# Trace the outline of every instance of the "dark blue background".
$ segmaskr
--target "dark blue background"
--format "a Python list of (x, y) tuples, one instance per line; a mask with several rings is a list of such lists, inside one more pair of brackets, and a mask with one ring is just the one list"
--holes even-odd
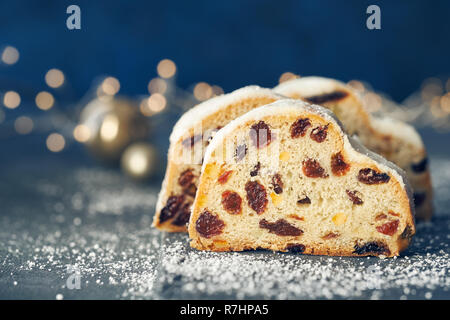
[[(10, 44), (18, 48), (21, 54), (19, 62), (12, 67), (0, 68), (2, 87), (26, 86), (35, 91), (45, 89), (44, 74), (51, 67), (62, 69), (73, 88), (73, 99), (79, 98), (87, 91), (96, 76), (107, 74), (117, 77), (121, 83), (121, 94), (146, 94), (148, 81), (156, 75), (156, 64), (163, 58), (172, 58), (179, 68), (177, 83), (182, 87), (188, 87), (201, 80), (222, 86), (226, 92), (251, 83), (270, 87), (275, 85), (281, 72), (290, 71), (303, 75), (319, 75), (337, 78), (345, 81), (356, 78), (370, 82), (378, 90), (384, 91), (400, 101), (418, 88), (424, 78), (431, 76), (448, 75), (450, 68), (449, 50), (450, 18), (450, 1), (401, 0), (393, 1), (338, 0), (294, 1), (106, 1), (45, 1), (3, 0), (0, 4), (0, 45)], [(66, 7), (71, 4), (79, 4), (82, 14), (82, 30), (69, 31), (66, 27)], [(369, 31), (366, 27), (366, 7), (371, 4), (380, 5), (382, 14), (382, 30)]]

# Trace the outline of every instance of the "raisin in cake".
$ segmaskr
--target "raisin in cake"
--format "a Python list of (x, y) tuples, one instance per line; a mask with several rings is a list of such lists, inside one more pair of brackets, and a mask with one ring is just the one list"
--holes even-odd
[(256, 86), (249, 86), (237, 90), (231, 93), (215, 97), (196, 106), (184, 114), (176, 124), (170, 137), (170, 144), (166, 172), (161, 191), (158, 198), (153, 225), (162, 230), (173, 232), (187, 232), (186, 224), (189, 220), (191, 206), (196, 192), (198, 179), (205, 149), (214, 133), (220, 128), (232, 120), (252, 109), (275, 101), (283, 97), (273, 93), (272, 89), (267, 89)]
[(346, 130), (350, 135), (357, 134), (364, 145), (371, 150), (383, 156), (405, 170), (408, 178), (414, 190), (414, 197), (417, 218), (429, 220), (432, 215), (432, 190), (430, 173), (428, 167), (427, 153), (421, 138), (417, 132), (412, 126), (397, 120), (372, 116), (366, 111), (360, 98), (353, 90), (343, 83), (330, 79), (318, 77), (306, 77), (284, 82), (273, 90), (290, 98), (301, 99), (311, 103), (318, 104), (328, 108), (334, 112), (344, 125)]
[(260, 248), (279, 251), (290, 251), (309, 254), (355, 256), (377, 255), (394, 256), (407, 247), (415, 231), (412, 195), (402, 170), (392, 163), (365, 148), (357, 141), (347, 136), (331, 111), (322, 107), (291, 99), (284, 99), (251, 111), (228, 124), (215, 135), (206, 152), (201, 175), (189, 225), (189, 233), (192, 247), (203, 250), (222, 251), (238, 251)]

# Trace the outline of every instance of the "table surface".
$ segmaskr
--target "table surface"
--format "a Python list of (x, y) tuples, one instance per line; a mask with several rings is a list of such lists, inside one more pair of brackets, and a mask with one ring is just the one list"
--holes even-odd
[(216, 253), (195, 251), (189, 247), (187, 234), (165, 234), (151, 228), (152, 216), (160, 184), (139, 184), (131, 181), (116, 169), (106, 168), (89, 161), (79, 161), (77, 154), (58, 155), (43, 153), (33, 158), (12, 156), (4, 160), (0, 172), (0, 299), (203, 299), (207, 298), (254, 299), (450, 299), (449, 251), (450, 160), (441, 156), (430, 156), (435, 194), (436, 215), (431, 223), (417, 224), (417, 234), (410, 248), (396, 259), (333, 257), (300, 255), (262, 251), (238, 253)]

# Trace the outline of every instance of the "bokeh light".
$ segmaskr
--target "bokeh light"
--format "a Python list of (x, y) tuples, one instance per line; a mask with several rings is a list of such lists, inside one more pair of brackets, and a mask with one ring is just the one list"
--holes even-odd
[(119, 120), (116, 114), (108, 114), (104, 119), (100, 129), (100, 137), (105, 141), (110, 142), (108, 141), (113, 141), (116, 137), (119, 131)]
[(19, 59), (19, 51), (14, 47), (10, 46), (6, 46), (3, 51), (1, 57), (2, 62), (6, 64), (11, 65), (15, 64)]
[(65, 81), (65, 77), (62, 71), (58, 69), (51, 69), (46, 73), (45, 77), (45, 81), (49, 87), (53, 88), (57, 88), (61, 86), (64, 82)]
[(294, 79), (299, 78), (300, 76), (295, 74), (291, 72), (285, 72), (280, 76), (279, 80), (279, 84), (280, 83)]
[(52, 94), (48, 92), (44, 91), (43, 91), (41, 92), (40, 92), (36, 95), (35, 102), (38, 108), (42, 110), (48, 110), (53, 107), (54, 103), (54, 98)]
[(118, 79), (114, 77), (108, 77), (104, 79), (100, 87), (102, 92), (107, 95), (114, 95), (118, 93), (120, 89), (120, 83)]
[(440, 102), (441, 107), (446, 113), (450, 113), (450, 92), (447, 93), (441, 97)]
[(59, 152), (63, 150), (65, 146), (65, 141), (64, 137), (60, 134), (56, 133), (52, 133), (47, 137), (46, 144), (48, 149), (53, 152)]
[(155, 78), (151, 80), (148, 85), (148, 90), (150, 94), (159, 93), (159, 94), (163, 94), (166, 92), (167, 88), (167, 82), (163, 79), (159, 78)]
[(83, 124), (79, 124), (74, 128), (73, 133), (74, 139), (79, 142), (84, 143), (88, 141), (91, 137), (91, 132), (88, 126), (87, 126)]
[(202, 101), (209, 99), (212, 96), (213, 92), (213, 91), (210, 85), (204, 82), (199, 82), (201, 83), (196, 84), (193, 91), (194, 95), (197, 100)]
[(218, 85), (214, 85), (210, 88), (212, 88), (212, 91), (214, 96), (218, 96), (224, 94), (224, 90), (219, 86)]
[(160, 77), (165, 78), (170, 78), (174, 76), (176, 72), (176, 68), (177, 69), (175, 64), (172, 60), (168, 59), (164, 59), (160, 61), (157, 66), (157, 72)]
[(14, 109), (18, 107), (19, 106), (21, 102), (21, 98), (19, 94), (17, 92), (13, 91), (9, 91), (5, 93), (3, 99), (3, 103), (5, 106), (6, 107), (10, 109)]
[(26, 116), (21, 116), (17, 118), (14, 123), (14, 127), (17, 133), (22, 134), (27, 134), (31, 132), (34, 126), (33, 120), (30, 118)]
[(161, 111), (165, 108), (167, 103), (166, 99), (162, 94), (156, 93), (154, 94), (153, 94), (148, 98), (147, 102), (149, 110), (156, 113)]

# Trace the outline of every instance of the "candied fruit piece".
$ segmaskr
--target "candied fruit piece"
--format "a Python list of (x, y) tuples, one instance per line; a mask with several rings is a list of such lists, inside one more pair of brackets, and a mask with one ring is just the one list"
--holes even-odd
[(302, 253), (304, 252), (306, 248), (305, 245), (301, 244), (289, 244), (286, 246), (286, 250), (292, 253)]
[(270, 195), (272, 200), (272, 203), (276, 206), (278, 206), (282, 201), (282, 196), (275, 194), (277, 193), (272, 192)]
[(397, 231), (399, 223), (399, 220), (395, 220), (386, 223), (380, 226), (376, 227), (377, 231), (386, 235), (392, 236)]
[(384, 173), (380, 173), (370, 168), (364, 168), (359, 171), (358, 178), (359, 181), (365, 184), (371, 185), (374, 184), (380, 184), (389, 182), (390, 178), (389, 174)]
[(300, 221), (304, 221), (304, 217), (301, 217), (295, 214), (291, 214), (287, 217), (292, 218)]
[(363, 203), (362, 199), (358, 196), (359, 192), (355, 190), (354, 191), (346, 190), (346, 192), (349, 198), (353, 203), (353, 204), (358, 205), (362, 205)]
[(327, 136), (328, 126), (329, 126), (328, 124), (324, 126), (319, 126), (313, 129), (310, 134), (311, 139), (319, 143), (324, 142)]
[(241, 212), (241, 206), (242, 200), (238, 193), (231, 191), (227, 190), (222, 193), (222, 204), (224, 208), (228, 213), (233, 214), (240, 214)]
[(250, 138), (251, 138), (253, 143), (257, 148), (261, 148), (266, 146), (269, 145), (272, 139), (271, 131), (268, 125), (263, 121), (259, 121), (259, 122), (251, 126), (250, 134)]
[(280, 153), (279, 158), (282, 161), (289, 161), (290, 157), (290, 156), (289, 152), (284, 151)]
[(329, 176), (328, 175), (325, 171), (325, 169), (321, 167), (319, 162), (316, 160), (310, 159), (308, 159), (303, 161), (303, 167), (302, 169), (305, 176), (312, 178), (326, 178)]
[(280, 219), (275, 222), (270, 222), (265, 219), (261, 219), (259, 223), (260, 228), (267, 229), (271, 233), (273, 233), (280, 236), (299, 236), (303, 234), (303, 231), (289, 223), (285, 220), (284, 219)]
[(323, 236), (322, 239), (327, 240), (339, 237), (340, 235), (338, 233), (330, 232), (329, 233)]
[(335, 176), (342, 176), (346, 174), (350, 168), (350, 165), (344, 161), (344, 159), (341, 153), (342, 152), (335, 153), (337, 154), (332, 155), (331, 162), (331, 167), (332, 171)]
[(284, 185), (280, 174), (278, 173), (276, 173), (272, 178), (272, 183), (274, 190), (275, 193), (277, 194), (281, 194), (283, 191), (283, 187)]
[(291, 136), (292, 138), (296, 138), (305, 136), (307, 129), (311, 126), (311, 122), (309, 118), (299, 118), (292, 124), (290, 130)]
[(225, 184), (228, 180), (233, 172), (233, 170), (229, 170), (227, 171), (226, 171), (218, 178), (218, 182), (221, 184)]
[(263, 185), (262, 185), (257, 181), (250, 181), (246, 183), (245, 188), (247, 195), (248, 205), (258, 214), (262, 214), (266, 208), (268, 202), (267, 198), (267, 194), (265, 189)]
[(200, 215), (196, 222), (195, 228), (199, 235), (205, 238), (210, 238), (217, 235), (220, 235), (223, 231), (225, 224), (217, 215), (212, 213), (206, 209), (200, 214)]
[(347, 215), (343, 213), (336, 213), (332, 218), (333, 223), (337, 226), (341, 225), (345, 223), (347, 219)]
[(387, 215), (382, 213), (378, 214), (375, 218), (375, 221), (380, 221), (386, 219), (387, 219)]
[(254, 177), (254, 176), (258, 175), (261, 165), (260, 162), (257, 162), (257, 163), (254, 167), (252, 171), (250, 172), (250, 176)]

